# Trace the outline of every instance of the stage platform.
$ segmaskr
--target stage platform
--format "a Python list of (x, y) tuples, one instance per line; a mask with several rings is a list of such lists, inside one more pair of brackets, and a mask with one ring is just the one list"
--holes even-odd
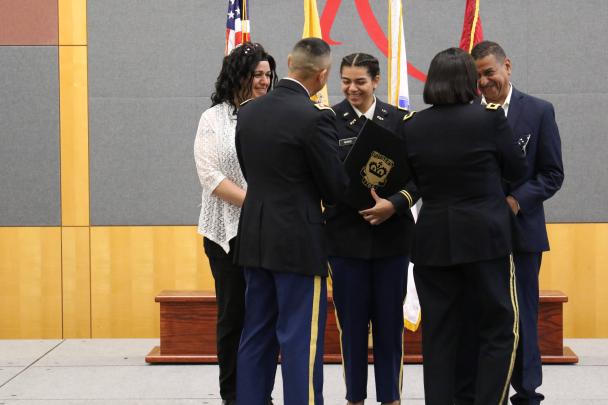
[[(220, 405), (219, 392), (217, 385), (218, 370), (216, 365), (147, 365), (144, 358), (152, 346), (160, 344), (158, 339), (93, 339), (89, 340), (0, 340), (0, 405), (51, 404), (63, 405), (86, 404), (130, 405), (179, 404)], [(577, 353), (580, 361), (578, 365), (545, 365), (542, 391), (547, 398), (543, 405), (608, 405), (608, 339), (568, 339), (564, 342)], [(403, 405), (423, 405), (422, 365), (404, 365)], [(324, 393), (326, 405), (344, 405), (344, 390), (341, 365), (324, 365), (325, 379)], [(375, 391), (373, 377), (373, 366), (369, 367), (368, 404), (375, 404)], [(282, 405), (282, 384), (279, 370), (275, 386), (274, 396), (276, 405)]]

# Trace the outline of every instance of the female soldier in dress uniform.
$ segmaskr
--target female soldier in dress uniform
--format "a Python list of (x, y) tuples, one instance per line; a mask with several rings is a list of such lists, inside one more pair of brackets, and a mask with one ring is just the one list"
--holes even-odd
[(463, 320), (473, 312), (468, 300), (474, 301), (480, 314), (478, 329), (474, 332), (480, 343), (479, 356), (469, 360), (478, 364), (475, 405), (505, 404), (518, 340), (518, 314), (511, 240), (510, 218), (511, 212), (504, 196), (501, 180), (515, 181), (526, 173), (525, 156), (516, 143), (501, 107), (497, 104), (482, 105), (473, 102), (477, 95), (477, 73), (472, 57), (461, 49), (451, 48), (437, 54), (431, 62), (423, 94), (424, 102), (433, 106), (406, 120), (403, 127), (408, 159), (417, 186), (424, 203), (418, 217), (412, 247), (415, 280), (422, 310), (422, 323), (425, 401), (426, 405), (452, 405), (454, 393), (454, 371)]
[[(404, 324), (402, 307), (406, 292), (407, 273), (411, 234), (414, 223), (410, 208), (416, 199), (414, 190), (407, 188), (385, 199), (379, 197), (372, 191), (376, 205), (360, 212), (343, 202), (326, 209), (326, 235), (328, 240), (334, 301), (339, 326), (348, 405), (362, 404), (367, 396), (368, 329), (371, 322), (374, 346), (373, 350), (377, 400), (385, 404), (398, 404), (401, 398), (403, 341)], [(374, 56), (363, 53), (355, 53), (344, 57), (340, 65), (341, 87), (346, 99), (332, 107), (337, 115), (340, 158), (345, 159), (365, 121), (370, 119), (394, 133), (398, 131), (406, 112), (379, 100), (374, 94), (380, 80), (379, 62)]]

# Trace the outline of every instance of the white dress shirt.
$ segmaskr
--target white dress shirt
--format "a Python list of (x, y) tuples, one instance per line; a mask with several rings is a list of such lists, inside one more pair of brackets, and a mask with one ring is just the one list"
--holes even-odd
[(233, 107), (227, 103), (222, 103), (209, 108), (202, 114), (196, 135), (194, 146), (194, 154), (197, 171), (202, 188), (201, 208), (198, 227), (198, 232), (219, 245), (228, 253), (229, 249), (229, 241), (237, 235), (240, 212), (240, 208), (227, 202), (212, 194), (222, 180), (228, 179), (241, 188), (246, 189), (246, 183), (239, 165), (235, 145), (236, 115), (233, 114)]
[(364, 116), (368, 119), (372, 121), (376, 106), (376, 98), (374, 94), (374, 100), (372, 104), (368, 110), (364, 113), (359, 110), (351, 104), (355, 112), (358, 116), (359, 117)]
[[(513, 87), (511, 83), (509, 83), (509, 91), (507, 96), (503, 104), (501, 104), (505, 114), (505, 118), (508, 114), (508, 112), (510, 104), (510, 99), (511, 101)], [(482, 105), (486, 105), (488, 104), (484, 96), (482, 95), (481, 103)]]

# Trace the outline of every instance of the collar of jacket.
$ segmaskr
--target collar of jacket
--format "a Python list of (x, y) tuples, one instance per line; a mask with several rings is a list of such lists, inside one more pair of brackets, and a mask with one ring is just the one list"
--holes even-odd
[(286, 88), (292, 90), (305, 96), (308, 98), (310, 97), (307, 91), (303, 86), (303, 85), (293, 80), (287, 79), (284, 78), (279, 81), (277, 85), (277, 88), (282, 87), (282, 88)]
[[(345, 127), (357, 133), (361, 130), (361, 125), (364, 120), (359, 117), (350, 103), (345, 99), (333, 107), (338, 117), (345, 121)], [(372, 120), (376, 122), (383, 121), (389, 114), (389, 110), (388, 105), (376, 97), (376, 105)]]

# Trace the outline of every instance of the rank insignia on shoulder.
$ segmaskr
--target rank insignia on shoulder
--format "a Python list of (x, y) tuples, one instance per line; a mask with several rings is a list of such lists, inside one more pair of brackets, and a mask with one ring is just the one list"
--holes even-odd
[(335, 111), (330, 107), (326, 105), (318, 103), (314, 103), (314, 105), (317, 109), (322, 110), (330, 110), (335, 116)]
[(350, 112), (344, 112), (343, 115), (343, 117), (348, 117), (349, 113)]
[(377, 114), (376, 118), (381, 121), (385, 120), (384, 119), (382, 116), (378, 115)]
[(498, 110), (499, 107), (501, 107), (501, 105), (497, 103), (489, 103), (486, 105), (486, 109), (489, 110)]
[(416, 113), (416, 111), (411, 111), (403, 117), (403, 121), (406, 121), (412, 118)]
[(242, 106), (246, 104), (252, 100), (254, 99), (252, 98), (246, 100), (242, 102), (241, 102), (239, 106)]

